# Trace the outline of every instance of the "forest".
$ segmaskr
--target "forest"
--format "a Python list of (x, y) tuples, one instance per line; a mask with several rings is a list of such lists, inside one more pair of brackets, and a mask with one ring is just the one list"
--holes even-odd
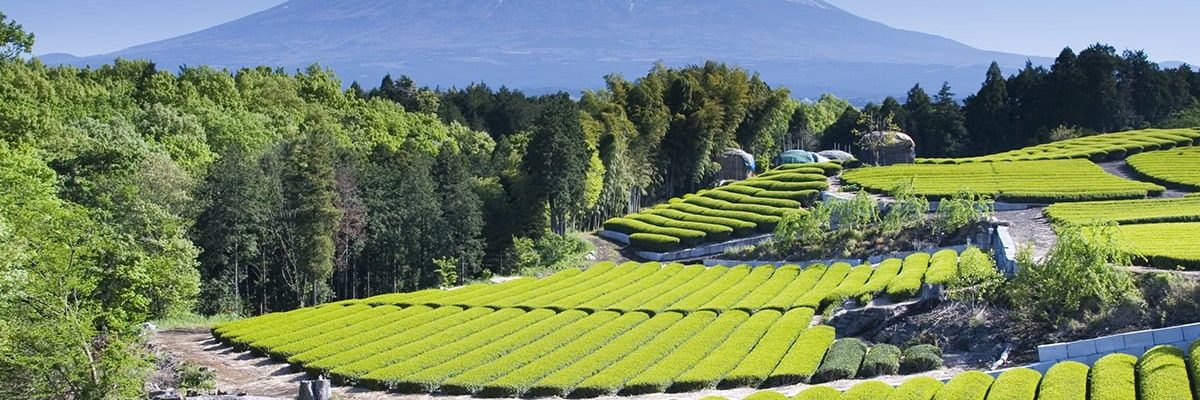
[(119, 60), (92, 68), (46, 65), (29, 56), (35, 37), (0, 14), (0, 285), (0, 375), (24, 378), (0, 391), (5, 397), (120, 398), (140, 391), (140, 376), (148, 362), (138, 350), (141, 323), (187, 313), (256, 315), (345, 299), (442, 286), (582, 262), (589, 245), (577, 232), (595, 229), (603, 220), (708, 185), (720, 166), (713, 161), (726, 148), (740, 148), (758, 157), (762, 169), (783, 149), (851, 147), (872, 116), (886, 118), (916, 139), (921, 157), (985, 154), (1050, 141), (1052, 132), (1070, 135), (1149, 126), (1198, 125), (1200, 76), (1187, 65), (1162, 70), (1142, 52), (1117, 53), (1111, 46), (1095, 45), (1076, 55), (1067, 48), (1049, 69), (1031, 65), (1006, 78), (994, 64), (980, 89), (961, 103), (945, 84), (933, 97), (916, 85), (902, 104), (892, 97), (860, 109), (830, 94), (813, 101), (794, 99), (786, 88), (773, 87), (748, 70), (714, 61), (680, 68), (657, 65), (633, 81), (618, 75), (603, 76), (602, 90), (534, 96), (481, 83), (462, 88), (430, 89), (406, 77), (383, 77), (377, 88), (343, 84), (334, 71), (315, 65), (297, 72), (264, 66), (231, 71), (202, 66), (164, 68), (148, 60)]

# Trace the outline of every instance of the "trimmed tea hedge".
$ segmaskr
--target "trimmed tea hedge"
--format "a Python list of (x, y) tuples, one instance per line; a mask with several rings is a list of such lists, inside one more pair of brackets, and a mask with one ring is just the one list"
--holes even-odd
[(923, 279), (929, 266), (931, 257), (928, 253), (915, 253), (905, 257), (901, 270), (898, 275), (889, 282), (886, 290), (890, 298), (894, 301), (898, 301), (908, 299), (916, 296), (919, 292), (923, 283)]
[(887, 400), (931, 400), (934, 396), (943, 386), (942, 382), (929, 377), (917, 377), (908, 379), (897, 387), (895, 391), (887, 397)]
[(1139, 399), (1149, 400), (1186, 399), (1193, 395), (1183, 351), (1173, 346), (1157, 346), (1145, 352), (1137, 366)]
[(959, 254), (954, 249), (946, 249), (937, 252), (932, 255), (930, 260), (930, 264), (924, 278), (925, 282), (934, 285), (943, 285), (949, 283), (958, 277), (958, 260)]
[[(667, 202), (637, 213), (604, 221), (604, 229), (638, 237), (630, 237), (631, 245), (640, 250), (663, 252), (689, 247), (708, 242), (720, 242), (761, 232), (771, 232), (786, 212), (805, 212), (800, 207), (811, 203), (819, 196), (819, 192), (828, 188), (827, 177), (823, 173), (836, 167), (814, 167), (793, 170), (775, 170), (744, 181), (671, 199)], [(664, 237), (675, 237), (678, 243)], [(656, 236), (637, 235), (651, 234)]]
[(836, 341), (830, 347), (824, 360), (812, 378), (813, 382), (827, 382), (852, 378), (856, 376), (869, 347), (861, 340), (854, 338), (844, 338)]
[(884, 260), (876, 267), (874, 272), (869, 279), (855, 294), (861, 303), (865, 304), (870, 302), (876, 293), (884, 291), (900, 271), (903, 264), (901, 259), (892, 258)]
[(1135, 368), (1138, 361), (1137, 357), (1128, 354), (1116, 353), (1101, 357), (1090, 370), (1088, 385), (1090, 396), (1089, 400), (1114, 400), (1137, 399), (1136, 375)]
[(670, 389), (674, 392), (682, 392), (713, 388), (749, 354), (762, 337), (781, 315), (777, 310), (765, 310), (753, 314), (727, 339), (692, 368), (676, 378)]
[(958, 375), (954, 377), (949, 381), (938, 391), (934, 397), (935, 400), (984, 400), (993, 382), (993, 378), (985, 373), (977, 371), (970, 371)]
[(1086, 400), (1086, 391), (1079, 389), (1087, 387), (1089, 367), (1081, 363), (1068, 361), (1055, 364), (1046, 373), (1039, 387), (1039, 399), (1054, 400)]
[(953, 159), (917, 159), (916, 163), (935, 164), (948, 164), (1035, 160), (1066, 159), (1118, 160), (1140, 152), (1200, 144), (1200, 129), (1148, 129), (1087, 136), (1044, 144), (985, 156)]
[(716, 319), (716, 315), (710, 312), (703, 311), (690, 314), (678, 323), (615, 363), (588, 378), (584, 379), (571, 394), (577, 397), (593, 397), (616, 394), (631, 379), (643, 371), (657, 363), (702, 330)]
[(798, 308), (787, 312), (771, 327), (753, 349), (722, 381), (718, 386), (722, 388), (741, 387), (757, 387), (763, 383), (797, 341), (798, 334), (806, 330), (814, 315), (813, 309)]
[(1200, 238), (1200, 222), (1191, 222), (1187, 223), (1174, 223), (1123, 225), (1116, 227), (1115, 238), (1119, 246), (1132, 255), (1136, 263), (1157, 268), (1172, 269), (1179, 267), (1191, 270), (1200, 270), (1200, 246), (1196, 246), (1196, 238)]
[(834, 340), (836, 331), (831, 327), (822, 325), (813, 327), (806, 330), (798, 337), (791, 348), (764, 382), (764, 386), (778, 386), (806, 382), (811, 378), (818, 368), (825, 355), (827, 350)]
[(793, 400), (837, 400), (841, 399), (842, 392), (826, 386), (813, 386), (802, 391), (793, 398)]
[(1033, 161), (937, 165), (933, 164), (910, 164), (856, 169), (843, 174), (843, 180), (874, 192), (891, 192), (903, 182), (913, 182), (912, 190), (915, 194), (935, 198), (950, 197), (963, 190), (992, 195), (998, 200), (1019, 203), (1043, 203), (1129, 199), (1138, 199), (1160, 194), (1166, 189), (1161, 186), (1148, 183), (1126, 180), (1107, 173), (1098, 166), (1086, 160), (1055, 160), (1051, 161)]
[(858, 373), (858, 377), (863, 378), (868, 378), (883, 375), (891, 375), (896, 374), (899, 370), (902, 351), (897, 347), (890, 344), (878, 344), (870, 348), (859, 369)]
[(749, 316), (745, 312), (737, 311), (730, 311), (720, 315), (714, 322), (668, 355), (659, 362), (631, 379), (625, 385), (620, 393), (627, 394), (644, 394), (664, 391), (674, 383), (675, 378), (689, 369), (702, 360), (709, 352), (733, 333), (737, 327), (747, 320)]
[(1016, 368), (1007, 371), (999, 375), (994, 382), (987, 397), (987, 400), (1035, 400), (1038, 396), (1038, 390), (1042, 375), (1038, 372), (1034, 370), (1026, 368)]
[(943, 364), (940, 347), (926, 344), (912, 346), (905, 349), (901, 363), (901, 372), (908, 374), (922, 372), (931, 370), (941, 368)]
[(845, 391), (841, 396), (841, 400), (872, 400), (885, 399), (895, 391), (893, 387), (885, 383), (878, 381), (866, 381), (857, 384)]
[(1184, 148), (1138, 154), (1128, 157), (1126, 161), (1133, 170), (1142, 175), (1165, 185), (1184, 188), (1192, 190), (1200, 190), (1200, 163), (1200, 147)]
[(1177, 198), (1070, 203), (1062, 203), (1051, 205), (1044, 210), (1044, 214), (1055, 224), (1090, 225), (1103, 225), (1108, 223), (1129, 224), (1163, 223), (1168, 222), (1200, 222), (1200, 197)]

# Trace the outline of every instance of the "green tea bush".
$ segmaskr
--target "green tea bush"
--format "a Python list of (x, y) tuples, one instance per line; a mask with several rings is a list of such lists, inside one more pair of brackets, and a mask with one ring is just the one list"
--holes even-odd
[(718, 279), (711, 284), (704, 290), (695, 291), (672, 305), (671, 304), (667, 311), (674, 311), (689, 312), (698, 310), (714, 298), (737, 285), (753, 271), (753, 268), (747, 265), (740, 265), (730, 269)]
[(929, 377), (914, 377), (906, 380), (895, 389), (887, 398), (887, 400), (931, 400), (934, 396), (943, 386), (942, 382)]
[(863, 378), (869, 378), (881, 375), (895, 375), (899, 370), (902, 352), (898, 347), (888, 344), (878, 344), (871, 347), (867, 353), (858, 372), (858, 377)]
[(1192, 387), (1189, 383), (1188, 370), (1185, 363), (1184, 351), (1172, 346), (1157, 346), (1146, 351), (1137, 365), (1139, 399), (1148, 400), (1186, 399), (1192, 396)]
[(910, 374), (928, 371), (941, 368), (943, 364), (941, 356), (941, 350), (937, 346), (925, 344), (908, 347), (904, 352), (900, 367), (900, 371), (905, 374)]
[(696, 222), (715, 225), (720, 225), (729, 227), (733, 229), (735, 235), (742, 236), (746, 236), (754, 233), (756, 228), (756, 223), (736, 219), (711, 216), (707, 216), (669, 209), (647, 209), (642, 212), (651, 215), (657, 215), (683, 221)]
[(842, 394), (841, 400), (868, 400), (885, 399), (893, 393), (895, 389), (891, 386), (885, 383), (878, 381), (866, 381), (854, 385)]
[(859, 291), (868, 280), (874, 271), (874, 267), (869, 264), (864, 264), (853, 268), (843, 281), (833, 290), (829, 294), (826, 298), (826, 302), (831, 303), (839, 302), (852, 297), (859, 292)]
[(663, 359), (628, 381), (622, 390), (623, 394), (640, 394), (662, 392), (672, 385), (676, 377), (683, 373), (702, 360), (705, 356), (733, 333), (737, 327), (747, 320), (749, 316), (745, 312), (737, 311), (729, 311), (720, 315), (714, 322)]
[(835, 339), (835, 329), (829, 326), (819, 325), (808, 329), (801, 333), (787, 353), (764, 382), (763, 386), (778, 386), (787, 385), (809, 381), (820, 365), (828, 349)]
[[(593, 397), (616, 394), (628, 381), (658, 362), (678, 348), (683, 345), (717, 319), (714, 313), (702, 311), (689, 314), (663, 332), (628, 354), (615, 363), (603, 369), (596, 374), (584, 379), (571, 393), (571, 397)], [(683, 315), (678, 313), (669, 312), (668, 314)]]
[(913, 298), (918, 294), (921, 288), (926, 271), (929, 265), (931, 256), (927, 253), (914, 253), (904, 258), (901, 271), (889, 283), (886, 290), (890, 298), (895, 301)]
[(758, 391), (747, 396), (742, 400), (790, 400), (789, 397), (781, 393), (774, 391)]
[(357, 380), (367, 373), (433, 349), (446, 343), (455, 341), (505, 320), (513, 318), (520, 314), (510, 312), (498, 313), (489, 308), (483, 307), (469, 309), (408, 330), (400, 334), (389, 337), (313, 363), (310, 367), (328, 370), (330, 376), (340, 381)]
[(733, 228), (727, 226), (697, 222), (692, 222), (682, 221), (651, 214), (634, 214), (627, 217), (628, 218), (661, 227), (684, 229), (705, 232), (705, 241), (723, 241), (729, 239), (733, 233)]
[(722, 266), (716, 266), (711, 268), (701, 267), (705, 269), (698, 274), (695, 279), (690, 280), (673, 288), (667, 286), (669, 290), (659, 295), (653, 295), (647, 296), (646, 293), (655, 293), (651, 292), (642, 293), (632, 296), (625, 301), (610, 308), (616, 310), (630, 309), (654, 313), (658, 313), (686, 298), (699, 292), (724, 276), (731, 268)]
[[(958, 252), (952, 249), (946, 249), (936, 252), (931, 256), (930, 265), (924, 277), (925, 282), (934, 285), (944, 285), (950, 283), (958, 277), (959, 273), (959, 256)], [(992, 268), (993, 272), (996, 269)]]
[(802, 391), (793, 398), (793, 400), (840, 400), (842, 395), (841, 391), (825, 386), (813, 386)]
[[(306, 369), (319, 371), (331, 369), (337, 357), (347, 357), (348, 352), (396, 334), (405, 332), (415, 327), (423, 326), (431, 322), (440, 320), (463, 311), (462, 307), (439, 307), (435, 309), (425, 306), (413, 306), (401, 311), (405, 314), (396, 320), (396, 323), (379, 326), (373, 329), (358, 332), (341, 340), (332, 341), (324, 345), (290, 357), (289, 362), (302, 364)], [(321, 368), (321, 363), (328, 359), (331, 367)]]
[(865, 342), (855, 338), (845, 338), (835, 341), (830, 347), (821, 365), (812, 377), (813, 382), (827, 382), (852, 378), (856, 375), (862, 363), (868, 348)]
[(798, 308), (787, 312), (771, 327), (753, 349), (729, 374), (724, 377), (718, 387), (722, 388), (743, 387), (758, 387), (763, 383), (792, 347), (801, 333), (808, 328), (814, 314), (813, 309), (803, 308)]
[(724, 307), (750, 312), (754, 312), (766, 306), (767, 302), (780, 294), (788, 285), (792, 283), (799, 274), (800, 268), (796, 266), (792, 265), (790, 266), (784, 266), (774, 270), (769, 279), (759, 287), (754, 288), (750, 288), (749, 292), (739, 297), (733, 305)]
[(1114, 353), (1100, 358), (1091, 369), (1088, 381), (1089, 400), (1120, 400), (1137, 398), (1137, 382), (1135, 369), (1139, 357), (1120, 353)]
[(636, 249), (655, 252), (665, 252), (674, 250), (680, 247), (682, 242), (678, 237), (648, 233), (636, 233), (629, 236), (629, 241), (631, 246)]
[(1093, 225), (1104, 225), (1109, 223), (1126, 224), (1145, 224), (1171, 222), (1200, 222), (1200, 198), (1192, 197), (1174, 198), (1071, 203), (1062, 203), (1051, 205), (1045, 209), (1044, 213), (1054, 224)]
[(815, 310), (821, 310), (826, 305), (829, 294), (842, 282), (852, 269), (851, 265), (844, 263), (836, 263), (828, 268), (817, 283), (807, 292), (795, 299), (791, 306), (792, 308), (801, 307), (811, 308)]
[(1042, 377), (1040, 373), (1034, 370), (1026, 368), (1015, 368), (1000, 374), (992, 385), (986, 400), (1035, 400), (1038, 396), (1038, 388)]
[(870, 302), (876, 293), (884, 291), (895, 277), (898, 275), (903, 265), (902, 259), (891, 258), (880, 262), (873, 273), (870, 278), (855, 294), (861, 304), (865, 304)]
[(794, 280), (787, 285), (784, 290), (767, 302), (762, 308), (767, 309), (773, 309), (783, 311), (789, 310), (793, 308), (793, 304), (797, 303), (801, 293), (807, 293), (820, 282), (828, 267), (822, 264), (811, 265), (803, 269)]
[(780, 317), (781, 313), (774, 310), (764, 310), (753, 314), (714, 350), (688, 370), (677, 377), (669, 389), (674, 392), (685, 392), (713, 388), (750, 353), (763, 336)]
[(993, 382), (993, 378), (985, 373), (977, 371), (970, 371), (958, 375), (954, 377), (941, 388), (932, 399), (939, 400), (985, 400), (988, 391)]
[(1069, 361), (1058, 363), (1051, 367), (1044, 376), (1039, 387), (1039, 399), (1054, 400), (1086, 399), (1086, 392), (1080, 388), (1087, 388), (1089, 367), (1081, 363)]

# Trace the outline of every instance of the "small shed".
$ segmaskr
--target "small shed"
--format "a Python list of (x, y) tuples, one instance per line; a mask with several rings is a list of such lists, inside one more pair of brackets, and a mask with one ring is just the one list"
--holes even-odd
[(717, 180), (744, 180), (750, 177), (755, 170), (756, 166), (754, 156), (740, 149), (727, 149), (722, 154), (718, 161), (721, 167), (717, 175)]
[(868, 164), (885, 165), (912, 163), (915, 159), (915, 141), (909, 136), (901, 132), (887, 131), (875, 131), (863, 136), (859, 143), (860, 147), (857, 158)]

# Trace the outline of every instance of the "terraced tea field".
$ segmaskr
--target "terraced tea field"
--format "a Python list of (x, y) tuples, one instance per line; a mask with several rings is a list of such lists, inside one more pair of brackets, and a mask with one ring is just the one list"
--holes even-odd
[[(1127, 354), (1117, 353), (1102, 357), (1092, 366), (1072, 361), (1058, 363), (1050, 367), (1045, 374), (1024, 367), (1007, 370), (995, 378), (982, 372), (972, 371), (957, 375), (945, 383), (926, 377), (911, 378), (894, 387), (879, 381), (867, 381), (856, 384), (843, 392), (826, 386), (815, 386), (801, 391), (790, 400), (905, 400), (909, 399), (934, 400), (1054, 400), (1065, 399), (1088, 400), (1189, 400), (1200, 394), (1200, 343), (1195, 341), (1187, 351), (1171, 346), (1159, 346), (1149, 349), (1139, 357)], [(746, 400), (789, 400), (788, 396), (772, 391), (763, 391), (747, 396)], [(724, 397), (709, 397), (704, 400), (724, 400)]]
[(1126, 160), (1130, 167), (1140, 174), (1163, 184), (1181, 187), (1193, 190), (1200, 190), (1200, 147), (1191, 147), (1138, 154), (1130, 157)]
[[(690, 391), (704, 388), (773, 385), (809, 381), (825, 364), (827, 350), (835, 338), (831, 326), (809, 326), (815, 313), (842, 299), (890, 296), (900, 299), (912, 297), (926, 275), (937, 282), (957, 274), (957, 256), (952, 250), (932, 255), (920, 253), (901, 259), (888, 260), (878, 267), (845, 264), (773, 267), (714, 267), (628, 263), (619, 265), (600, 263), (586, 270), (565, 270), (541, 279), (524, 278), (500, 284), (474, 284), (457, 289), (383, 295), (256, 317), (216, 326), (212, 333), (222, 341), (280, 358), (311, 371), (327, 373), (339, 380), (410, 393), (472, 394), (485, 397), (568, 395), (586, 397), (614, 394)], [(857, 374), (857, 361), (849, 374)]]
[(1090, 159), (1094, 161), (1119, 160), (1131, 155), (1163, 149), (1200, 145), (1200, 129), (1147, 129), (1088, 136), (1060, 141), (984, 156), (960, 158), (932, 158), (915, 160), (921, 164), (956, 164), (965, 163), (1070, 159)]
[(837, 175), (842, 168), (836, 163), (788, 164), (750, 179), (672, 199), (665, 203), (634, 214), (608, 220), (604, 224), (604, 229), (629, 235), (630, 244), (636, 249), (661, 252), (691, 247), (708, 242), (719, 242), (734, 238), (772, 232), (782, 216), (788, 212), (802, 212), (801, 207), (810, 204), (828, 187), (827, 176)]
[(1171, 269), (1181, 268), (1200, 271), (1200, 222), (1185, 222), (1183, 223), (1167, 223), (1123, 225), (1116, 228), (1115, 239), (1121, 247), (1135, 257), (1135, 261), (1158, 268)]
[(1052, 204), (1044, 210), (1045, 214), (1053, 223), (1060, 224), (1088, 225), (1109, 223), (1130, 224), (1172, 222), (1200, 222), (1200, 197), (1184, 197), (1186, 198), (1167, 199), (1127, 200)]
[(1051, 160), (986, 163), (942, 164), (916, 164), (863, 168), (846, 171), (842, 176), (844, 181), (874, 192), (890, 192), (902, 183), (911, 182), (914, 193), (934, 198), (949, 197), (962, 190), (994, 195), (998, 200), (1019, 203), (1043, 203), (1127, 199), (1136, 199), (1163, 193), (1165, 188), (1155, 184), (1126, 180), (1107, 173), (1098, 166), (1086, 160)]

